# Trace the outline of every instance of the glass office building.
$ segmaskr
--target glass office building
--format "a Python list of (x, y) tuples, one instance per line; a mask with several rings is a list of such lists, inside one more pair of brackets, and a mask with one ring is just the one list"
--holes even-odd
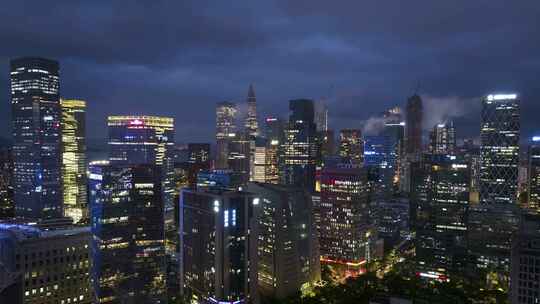
[(64, 215), (71, 218), (76, 222), (84, 221), (88, 220), (87, 191), (87, 186), (86, 171), (87, 167), (86, 160), (86, 149), (85, 122), (86, 102), (82, 100), (62, 99), (61, 103), (62, 119), (61, 117), (62, 140), (62, 189), (64, 208)]
[(33, 58), (27, 57), (12, 60), (10, 67), (13, 138), (14, 175), (13, 179), (15, 208), (16, 215), (34, 219), (63, 217), (60, 174), (61, 168), (61, 129), (60, 125), (61, 117), (59, 94), (59, 65), (56, 61), (40, 58)]
[(91, 222), (93, 236), (91, 250), (93, 261), (92, 276), (95, 293), (95, 301), (99, 303), (166, 303), (166, 265), (164, 239), (164, 206), (161, 194), (161, 173), (157, 165), (113, 165), (106, 162), (92, 162), (89, 167)]

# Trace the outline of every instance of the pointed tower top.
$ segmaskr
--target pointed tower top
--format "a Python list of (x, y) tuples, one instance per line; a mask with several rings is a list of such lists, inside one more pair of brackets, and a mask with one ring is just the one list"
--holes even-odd
[(254, 87), (253, 89), (253, 84), (250, 84), (249, 87), (248, 94), (248, 98), (255, 98)]

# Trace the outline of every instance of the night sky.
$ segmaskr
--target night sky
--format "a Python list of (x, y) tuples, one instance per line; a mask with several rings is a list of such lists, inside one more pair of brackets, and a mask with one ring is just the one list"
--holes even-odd
[(105, 117), (111, 114), (156, 114), (173, 116), (176, 121), (176, 141), (214, 141), (215, 102), (228, 100), (244, 103), (249, 83), (254, 83), (260, 117), (275, 114), (287, 116), (288, 99), (299, 98), (328, 99), (330, 125), (333, 129), (369, 126), (369, 118), (394, 105), (402, 105), (420, 83), (420, 93), (426, 102), (426, 124), (430, 125), (449, 116), (456, 118), (458, 137), (479, 137), (480, 97), (493, 92), (517, 92), (522, 98), (522, 135), (527, 136), (540, 131), (540, 109), (540, 0), (388, 1), (384, 0), (370, 1), (289, 0), (277, 1), (172, 1), (43, 1), (3, 0), (0, 14), (0, 137), (10, 137), (9, 59), (21, 56), (39, 56), (59, 60), (61, 65), (61, 95), (66, 98), (80, 98), (88, 101), (88, 137), (96, 139), (106, 137)]

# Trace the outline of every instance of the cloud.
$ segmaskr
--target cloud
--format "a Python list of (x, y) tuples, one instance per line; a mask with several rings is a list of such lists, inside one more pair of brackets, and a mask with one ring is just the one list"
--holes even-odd
[(443, 123), (449, 120), (463, 117), (475, 112), (479, 109), (481, 97), (471, 98), (467, 98), (452, 96), (441, 97), (429, 95), (422, 95), (423, 105), (423, 126), (424, 130), (431, 130), (436, 124)]

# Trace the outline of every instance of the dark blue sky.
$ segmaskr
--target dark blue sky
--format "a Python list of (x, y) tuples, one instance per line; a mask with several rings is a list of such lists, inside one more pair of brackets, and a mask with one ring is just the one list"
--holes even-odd
[(287, 101), (292, 98), (329, 98), (330, 124), (334, 129), (362, 126), (364, 121), (388, 107), (403, 104), (419, 82), (428, 107), (427, 120), (432, 123), (448, 114), (457, 117), (459, 136), (477, 136), (479, 131), (479, 96), (498, 91), (518, 92), (522, 100), (523, 133), (527, 136), (540, 129), (537, 116), (540, 112), (540, 35), (540, 0), (504, 1), (500, 0), (414, 1), (393, 0), (361, 1), (296, 0), (262, 1), (83, 1), (42, 1), (4, 0), (0, 12), (0, 90), (0, 136), (10, 136), (9, 70), (9, 58), (29, 55), (53, 58), (61, 62), (61, 96), (68, 98), (82, 98), (88, 101), (88, 135), (92, 138), (105, 137), (105, 115), (135, 113), (171, 115), (176, 119), (177, 141), (213, 141), (215, 103), (222, 100), (244, 101), (249, 83), (254, 83), (260, 114), (287, 114)]

